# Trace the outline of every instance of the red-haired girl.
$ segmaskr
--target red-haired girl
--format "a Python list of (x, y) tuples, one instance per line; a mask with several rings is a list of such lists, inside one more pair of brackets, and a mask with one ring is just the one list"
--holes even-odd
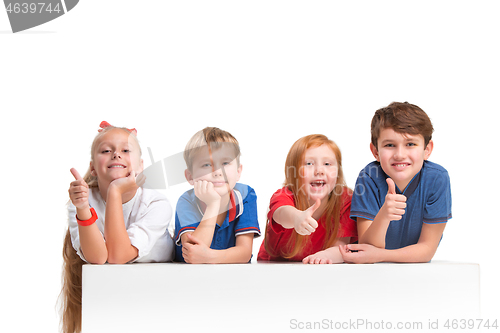
[(95, 138), (91, 148), (91, 159), (89, 168), (83, 179), (75, 168), (70, 170), (75, 179), (70, 185), (69, 194), (71, 202), (68, 206), (69, 226), (64, 242), (63, 255), (64, 260), (62, 296), (62, 327), (64, 333), (81, 332), (81, 278), (83, 262), (95, 264), (121, 264), (133, 262), (165, 262), (173, 259), (173, 241), (167, 230), (172, 214), (171, 206), (165, 197), (155, 191), (140, 187), (144, 183), (143, 166), (140, 146), (136, 137), (136, 131), (112, 126), (103, 121), (99, 133)]
[(293, 144), (286, 159), (285, 172), (286, 179), (283, 188), (277, 191), (271, 198), (265, 237), (258, 255), (258, 260), (297, 261), (312, 264), (320, 264), (339, 263), (344, 262), (338, 246), (348, 244), (357, 238), (356, 223), (349, 218), (352, 192), (345, 184), (342, 168), (341, 152), (336, 144), (323, 135), (310, 135), (300, 139)]

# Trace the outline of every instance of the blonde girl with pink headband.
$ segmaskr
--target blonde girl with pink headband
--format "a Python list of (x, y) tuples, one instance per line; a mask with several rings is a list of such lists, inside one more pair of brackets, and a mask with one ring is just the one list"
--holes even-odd
[(122, 264), (136, 262), (164, 262), (171, 261), (173, 257), (173, 241), (168, 231), (168, 226), (172, 216), (172, 210), (167, 198), (154, 190), (142, 188), (145, 178), (141, 173), (143, 169), (140, 146), (136, 136), (137, 130), (111, 126), (106, 122), (102, 122), (101, 127), (91, 147), (91, 160), (86, 175), (82, 178), (75, 168), (70, 170), (75, 180), (70, 184), (69, 195), (71, 202), (68, 206), (69, 225), (64, 242), (63, 255), (64, 261), (62, 297), (62, 319), (63, 333), (81, 332), (81, 267), (84, 262), (95, 264)]

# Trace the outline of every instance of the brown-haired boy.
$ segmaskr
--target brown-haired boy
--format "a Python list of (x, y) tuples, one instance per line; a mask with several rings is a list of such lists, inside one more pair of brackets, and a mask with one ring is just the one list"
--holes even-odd
[(376, 160), (365, 167), (359, 174), (352, 201), (351, 216), (358, 224), (359, 244), (351, 244), (341, 249), (346, 262), (361, 263), (388, 262), (427, 262), (431, 260), (438, 246), (447, 221), (451, 218), (451, 193), (449, 176), (444, 168), (428, 160), (433, 148), (432, 134), (433, 126), (427, 114), (417, 106), (407, 103), (392, 102), (389, 106), (377, 110), (372, 120), (371, 129), (372, 138), (370, 148)]

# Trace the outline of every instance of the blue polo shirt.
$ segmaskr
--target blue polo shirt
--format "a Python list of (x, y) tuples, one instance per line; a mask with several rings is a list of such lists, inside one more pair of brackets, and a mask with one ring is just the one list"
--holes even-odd
[[(390, 222), (386, 235), (386, 249), (399, 249), (417, 243), (421, 233), (422, 223), (434, 224), (439, 223), (445, 223), (452, 217), (451, 208), (452, 204), (451, 197), (450, 179), (447, 171), (439, 165), (429, 161), (424, 161), (422, 168), (418, 174), (412, 179), (403, 192), (396, 187), (396, 193), (405, 195), (407, 199), (405, 213), (400, 220)], [(359, 174), (352, 200), (350, 217), (356, 221), (358, 217), (373, 220), (384, 203), (388, 188), (386, 181), (387, 176), (381, 167), (379, 162), (371, 162)]]
[[(236, 236), (249, 233), (254, 233), (256, 237), (260, 236), (260, 231), (257, 214), (256, 192), (250, 186), (243, 184), (237, 183), (233, 190), (232, 208), (228, 212), (224, 221), (220, 226), (216, 223), (212, 242), (210, 248), (218, 250), (228, 249), (235, 246), (236, 242)], [(176, 244), (175, 261), (185, 262), (182, 253), (181, 235), (186, 232), (193, 232), (198, 226), (203, 217), (204, 210), (200, 202), (195, 195), (194, 190), (192, 189), (183, 194), (179, 199), (176, 207), (175, 222), (175, 240)]]

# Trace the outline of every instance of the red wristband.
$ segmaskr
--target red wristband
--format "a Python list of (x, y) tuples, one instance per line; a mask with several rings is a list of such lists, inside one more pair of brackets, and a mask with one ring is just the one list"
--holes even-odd
[(81, 226), (89, 226), (93, 224), (98, 218), (98, 217), (94, 209), (95, 208), (90, 208), (91, 214), (92, 215), (90, 219), (86, 220), (79, 220), (77, 214), (76, 217), (77, 223)]

